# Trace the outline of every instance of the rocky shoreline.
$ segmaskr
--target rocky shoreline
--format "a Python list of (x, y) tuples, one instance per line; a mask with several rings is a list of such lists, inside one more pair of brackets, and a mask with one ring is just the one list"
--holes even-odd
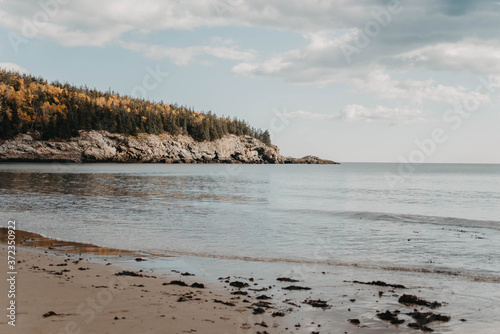
[(79, 137), (75, 137), (65, 141), (40, 141), (27, 134), (18, 135), (13, 139), (0, 142), (0, 162), (68, 162), (81, 163), (104, 162), (127, 163), (235, 163), (258, 164), (339, 164), (333, 161), (324, 160), (314, 156), (308, 156), (301, 158), (284, 157), (279, 152), (279, 148), (273, 145), (268, 146), (256, 139), (249, 136), (243, 136), (229, 135), (223, 138), (210, 142), (198, 142), (187, 136), (172, 136), (168, 134), (155, 135), (141, 134), (135, 137), (104, 131), (82, 131)]

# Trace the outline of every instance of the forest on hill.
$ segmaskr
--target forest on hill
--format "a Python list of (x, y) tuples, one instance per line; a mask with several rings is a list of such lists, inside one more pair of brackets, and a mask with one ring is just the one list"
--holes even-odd
[(188, 135), (198, 141), (212, 141), (229, 134), (242, 135), (249, 135), (262, 141), (267, 145), (271, 144), (269, 132), (253, 128), (246, 122), (237, 118), (219, 117), (209, 112), (197, 112), (187, 107), (155, 102), (124, 96), (112, 91), (103, 92), (85, 87), (78, 87), (65, 83), (54, 82), (50, 83), (40, 77), (0, 69), (0, 139), (10, 139), (21, 133), (29, 133), (37, 139), (46, 140), (64, 140), (78, 135), (78, 130), (102, 130), (134, 136), (140, 133), (156, 134), (167, 133), (174, 135)]

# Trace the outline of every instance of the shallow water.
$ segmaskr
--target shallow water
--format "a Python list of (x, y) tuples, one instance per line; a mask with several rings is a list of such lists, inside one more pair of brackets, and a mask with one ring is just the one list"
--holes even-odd
[(455, 275), (500, 276), (500, 258), (498, 251), (500, 240), (500, 165), (420, 165), (393, 188), (391, 181), (400, 166), (396, 164), (346, 164), (338, 166), (210, 165), (192, 165), (96, 164), (82, 165), (60, 164), (1, 164), (0, 169), (0, 201), (2, 217), (15, 218), (19, 228), (66, 240), (91, 243), (114, 248), (248, 260), (306, 262), (363, 266), (374, 268), (447, 272)]
[[(0, 211), (4, 218), (0, 226), (6, 226), (8, 219), (16, 219), (17, 228), (60, 239), (155, 254), (145, 267), (166, 272), (171, 268), (191, 271), (214, 282), (221, 275), (237, 275), (261, 278), (263, 284), (276, 284), (275, 277), (286, 275), (298, 277), (327, 299), (338, 301), (336, 312), (347, 312), (338, 288), (345, 290), (345, 294), (362, 293), (354, 287), (345, 285), (344, 280), (382, 280), (409, 285), (433, 298), (448, 301), (454, 321), (437, 328), (444, 332), (473, 332), (479, 328), (486, 333), (499, 324), (500, 283), (500, 165), (421, 165), (406, 174), (399, 164), (348, 164), (329, 166), (281, 165), (162, 165), (128, 164), (0, 164)], [(367, 295), (358, 297), (358, 313), (380, 326), (380, 320), (373, 319), (373, 302), (363, 302), (372, 291), (363, 288)], [(309, 318), (320, 321), (326, 314), (311, 309)], [(348, 330), (352, 327), (331, 324), (332, 328)], [(454, 319), (459, 316), (470, 319), (464, 323)], [(387, 299), (387, 307), (398, 306)]]

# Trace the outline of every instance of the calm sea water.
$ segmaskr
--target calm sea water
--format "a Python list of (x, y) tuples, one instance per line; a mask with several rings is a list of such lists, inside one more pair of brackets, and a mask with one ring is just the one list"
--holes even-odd
[(17, 219), (17, 228), (65, 240), (88, 242), (102, 246), (159, 253), (236, 260), (289, 263), (314, 263), (372, 268), (407, 272), (426, 271), (496, 280), (500, 279), (500, 165), (430, 164), (417, 166), (409, 174), (397, 164), (346, 164), (340, 166), (276, 165), (162, 165), (132, 164), (0, 164), (0, 211), (3, 218), (0, 226), (5, 226), (8, 219)]

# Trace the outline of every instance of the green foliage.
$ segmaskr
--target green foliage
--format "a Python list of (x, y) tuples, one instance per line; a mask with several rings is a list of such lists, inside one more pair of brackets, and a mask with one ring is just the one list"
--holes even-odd
[(152, 102), (121, 95), (112, 91), (102, 92), (86, 87), (77, 87), (64, 83), (54, 82), (49, 84), (42, 78), (4, 70), (0, 70), (0, 139), (9, 139), (20, 133), (29, 133), (40, 139), (66, 139), (78, 135), (78, 130), (101, 130), (135, 136), (139, 133), (157, 134), (168, 133), (175, 135), (187, 135), (199, 141), (211, 141), (229, 134), (242, 135), (249, 135), (262, 141), (267, 145), (271, 144), (269, 132), (254, 128), (242, 120), (219, 117), (211, 113), (196, 112), (188, 107)]

